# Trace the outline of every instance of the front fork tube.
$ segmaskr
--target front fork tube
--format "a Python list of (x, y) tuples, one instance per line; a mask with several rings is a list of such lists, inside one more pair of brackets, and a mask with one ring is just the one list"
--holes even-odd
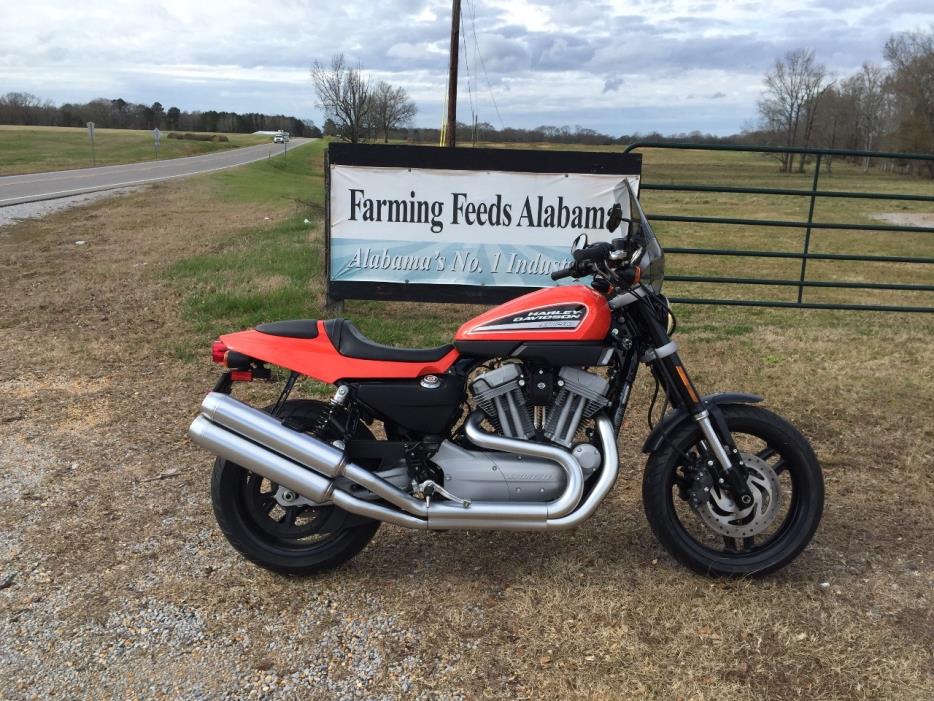
[(655, 368), (663, 381), (672, 405), (685, 407), (697, 422), (714, 457), (721, 468), (718, 482), (727, 484), (739, 504), (745, 507), (752, 503), (753, 498), (746, 482), (746, 474), (742, 459), (720, 409), (715, 405), (706, 405), (701, 400), (676, 351), (655, 360)]
[(627, 409), (632, 387), (639, 367), (639, 360), (637, 354), (633, 351), (624, 352), (619, 351), (621, 360), (618, 378), (620, 385), (617, 402), (613, 410), (612, 420), (617, 436)]

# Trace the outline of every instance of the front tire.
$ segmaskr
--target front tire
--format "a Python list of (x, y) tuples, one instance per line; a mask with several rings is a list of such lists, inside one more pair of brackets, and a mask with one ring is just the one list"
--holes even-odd
[[(363, 550), (378, 530), (380, 522), (348, 514), (334, 506), (284, 506), (275, 499), (278, 485), (234, 463), (218, 458), (213, 469), (211, 489), (213, 509), (219, 527), (232, 546), (251, 562), (278, 573), (303, 576), (321, 573), (336, 568)], [(327, 405), (313, 400), (296, 400), (285, 403), (278, 417), (313, 426), (322, 412), (328, 411)], [(357, 430), (360, 438), (372, 438), (372, 434), (361, 425)], [(329, 428), (325, 429), (323, 439), (336, 439)]]
[[(700, 427), (693, 421), (685, 422), (670, 433), (660, 449), (648, 459), (643, 480), (643, 503), (649, 523), (657, 539), (675, 559), (695, 571), (705, 575), (738, 577), (764, 575), (784, 567), (802, 551), (814, 535), (822, 514), (824, 493), (821, 468), (806, 438), (791, 424), (765, 408), (742, 405), (721, 406), (724, 417), (749, 470), (749, 486), (758, 492), (756, 503), (747, 516), (742, 516), (725, 491), (697, 476), (708, 458)], [(701, 508), (692, 508), (689, 496), (699, 481), (713, 491), (711, 497)]]

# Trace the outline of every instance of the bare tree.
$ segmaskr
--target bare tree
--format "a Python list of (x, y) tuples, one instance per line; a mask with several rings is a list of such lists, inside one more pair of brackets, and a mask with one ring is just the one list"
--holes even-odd
[(384, 142), (388, 142), (389, 132), (394, 129), (409, 125), (417, 113), (416, 103), (409, 99), (407, 92), (401, 87), (395, 87), (384, 81), (380, 81), (372, 93), (372, 101), (371, 116), (373, 125), (384, 136)]
[[(847, 79), (842, 85), (842, 91), (852, 105), (856, 140), (856, 147), (866, 150), (872, 150), (878, 147), (880, 138), (888, 120), (889, 102), (886, 86), (887, 76), (880, 66), (867, 62), (863, 64), (860, 72)], [(864, 158), (864, 170), (868, 171), (870, 158)]]
[[(766, 94), (758, 105), (766, 130), (776, 133), (784, 146), (792, 147), (807, 144), (810, 139), (820, 102), (827, 87), (825, 66), (816, 63), (812, 50), (799, 49), (786, 53), (784, 58), (776, 61), (774, 67), (765, 77)], [(794, 163), (793, 154), (781, 154), (781, 172), (790, 172)], [(803, 171), (804, 157), (802, 153), (800, 167)]]
[[(892, 69), (890, 84), (895, 100), (895, 120), (897, 128), (896, 147), (903, 151), (934, 152), (934, 30), (927, 32), (904, 32), (892, 36), (885, 45), (884, 54)], [(934, 175), (934, 167), (928, 164), (929, 175)]]
[(363, 75), (359, 67), (353, 68), (348, 66), (344, 56), (341, 52), (333, 56), (328, 67), (316, 60), (311, 69), (311, 75), (319, 102), (327, 118), (333, 120), (340, 137), (355, 144), (365, 137), (369, 114), (373, 103), (370, 97), (369, 79)]

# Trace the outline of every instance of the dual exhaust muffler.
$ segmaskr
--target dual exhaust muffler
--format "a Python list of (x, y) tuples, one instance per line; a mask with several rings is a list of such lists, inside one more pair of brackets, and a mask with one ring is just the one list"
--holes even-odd
[[(494, 435), (481, 428), (482, 414), (474, 413), (467, 421), (466, 434), (473, 443), (482, 448), (552, 460), (564, 469), (567, 479), (564, 491), (555, 501), (541, 503), (517, 502), (474, 502), (467, 505), (438, 499), (428, 503), (416, 498), (375, 474), (349, 461), (344, 452), (316, 438), (288, 428), (271, 415), (253, 408), (225, 394), (211, 392), (203, 401), (200, 414), (191, 425), (188, 435), (198, 445), (215, 454), (317, 503), (331, 503), (351, 513), (404, 527), (424, 529), (475, 529), (536, 530), (570, 528), (587, 519), (611, 489), (618, 472), (618, 456), (612, 423), (604, 414), (595, 417), (603, 460), (597, 481), (583, 502), (583, 474), (580, 466), (570, 453), (552, 445)], [(334, 480), (341, 477), (375, 494), (385, 503), (362, 499), (339, 487)]]

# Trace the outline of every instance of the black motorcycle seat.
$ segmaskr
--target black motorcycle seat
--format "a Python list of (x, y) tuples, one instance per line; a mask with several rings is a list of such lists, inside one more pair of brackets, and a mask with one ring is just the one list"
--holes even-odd
[(294, 338), (311, 339), (317, 338), (318, 334), (318, 321), (314, 319), (307, 319), (303, 320), (292, 320), (260, 324), (256, 326), (256, 331), (269, 335)]
[(380, 361), (403, 362), (432, 362), (440, 360), (455, 347), (449, 344), (431, 348), (416, 349), (395, 347), (377, 343), (369, 339), (349, 320), (338, 318), (324, 322), (325, 331), (333, 344), (343, 356), (351, 358)]

